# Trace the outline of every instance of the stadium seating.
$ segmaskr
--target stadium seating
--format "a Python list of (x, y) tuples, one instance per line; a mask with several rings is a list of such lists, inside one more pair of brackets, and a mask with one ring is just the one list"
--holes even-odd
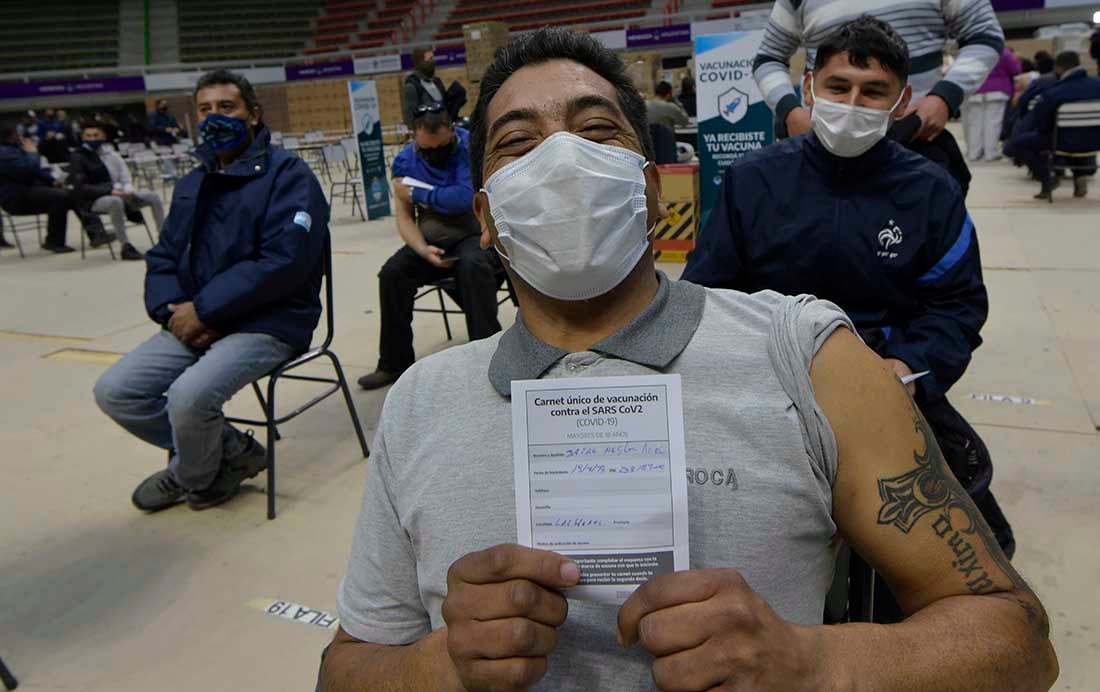
[(89, 12), (87, 2), (79, 0), (39, 0), (35, 2), (11, 2), (0, 0), (0, 72), (12, 72), (95, 67), (117, 65), (119, 40), (119, 6), (117, 2), (97, 3), (95, 12)]
[(321, 14), (318, 18), (311, 46), (305, 48), (302, 53), (309, 55), (342, 50), (354, 50), (380, 47), (393, 42), (394, 34), (418, 4), (417, 0), (325, 0), (321, 7)]
[(502, 0), (464, 0), (457, 5), (435, 35), (436, 40), (446, 40), (462, 38), (462, 25), (475, 22), (498, 21), (507, 23), (512, 31), (523, 31), (550, 25), (571, 25), (641, 18), (646, 15), (651, 4), (650, 0), (597, 0), (579, 3), (562, 0), (549, 0), (528, 9), (518, 9), (514, 1)]
[(320, 9), (320, 0), (235, 0), (231, 4), (220, 0), (187, 0), (178, 6), (180, 58), (184, 62), (213, 62), (253, 58), (289, 57), (301, 53), (309, 37), (309, 28)]

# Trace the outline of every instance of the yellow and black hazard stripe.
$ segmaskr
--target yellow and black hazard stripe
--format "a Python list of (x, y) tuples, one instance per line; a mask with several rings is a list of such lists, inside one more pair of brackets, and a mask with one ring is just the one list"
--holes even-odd
[(697, 205), (693, 202), (668, 202), (667, 206), (669, 213), (669, 218), (661, 221), (657, 224), (654, 241), (655, 257), (658, 261), (675, 262), (685, 262), (688, 254), (694, 249), (696, 230), (696, 213)]
[(656, 226), (655, 239), (664, 240), (691, 240), (695, 237), (696, 223), (696, 204), (692, 202), (668, 202), (667, 206), (669, 213), (669, 218), (661, 221)]

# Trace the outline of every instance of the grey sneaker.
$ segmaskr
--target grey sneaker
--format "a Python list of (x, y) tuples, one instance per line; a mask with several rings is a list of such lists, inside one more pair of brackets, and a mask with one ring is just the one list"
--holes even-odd
[(187, 490), (177, 483), (167, 468), (153, 474), (139, 484), (132, 496), (132, 502), (137, 508), (147, 512), (153, 512), (165, 509), (179, 503), (187, 494)]
[(1074, 198), (1082, 198), (1088, 195), (1088, 180), (1084, 177), (1078, 177), (1074, 179)]
[(267, 468), (266, 451), (249, 433), (245, 450), (236, 457), (224, 463), (212, 484), (203, 490), (190, 492), (187, 497), (188, 506), (194, 510), (203, 510), (223, 503), (234, 497), (238, 492), (242, 481), (254, 477)]

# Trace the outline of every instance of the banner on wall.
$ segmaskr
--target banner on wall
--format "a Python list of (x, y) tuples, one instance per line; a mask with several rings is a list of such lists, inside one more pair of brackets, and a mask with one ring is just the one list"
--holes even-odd
[(627, 29), (625, 35), (627, 47), (632, 49), (637, 48), (671, 45), (690, 42), (692, 38), (692, 27), (690, 23), (658, 27), (631, 29)]
[(752, 66), (763, 36), (762, 30), (697, 36), (695, 40), (695, 60), (698, 133), (697, 150), (700, 162), (700, 229), (704, 228), (715, 201), (725, 168), (731, 163), (748, 153), (761, 149), (774, 140), (773, 114), (760, 92), (752, 75)]
[(400, 72), (402, 68), (401, 54), (396, 53), (389, 55), (361, 57), (354, 58), (353, 62), (355, 74), (374, 74), (392, 72)]
[(356, 137), (362, 174), (366, 213), (369, 220), (391, 215), (388, 179), (384, 157), (379, 104), (375, 82), (370, 80), (348, 80), (348, 87), (353, 127)]
[(147, 88), (142, 76), (110, 77), (6, 83), (0, 84), (0, 99), (55, 96), (115, 92), (143, 91)]
[(287, 81), (294, 81), (329, 78), (353, 74), (354, 68), (352, 59), (344, 59), (335, 61), (287, 65), (285, 71)]

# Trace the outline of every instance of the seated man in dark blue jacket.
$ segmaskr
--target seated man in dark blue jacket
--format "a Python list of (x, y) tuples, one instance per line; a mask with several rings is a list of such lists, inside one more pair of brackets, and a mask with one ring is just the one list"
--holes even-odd
[[(1035, 96), (1032, 108), (1023, 119), (1007, 146), (1015, 157), (1028, 165), (1043, 186), (1035, 199), (1050, 199), (1057, 180), (1052, 177), (1050, 153), (1058, 110), (1069, 102), (1100, 100), (1100, 78), (1089, 76), (1076, 52), (1064, 51), (1055, 58), (1055, 71), (1058, 81)], [(1100, 141), (1090, 134), (1093, 128), (1064, 128), (1059, 131), (1058, 150), (1069, 152), (1086, 152), (1100, 150)], [(1089, 160), (1091, 168), (1073, 168), (1075, 197), (1087, 196), (1087, 177), (1095, 175), (1095, 156)]]
[(170, 210), (157, 244), (147, 253), (145, 303), (148, 314), (163, 329), (112, 366), (95, 385), (95, 398), (102, 410), (124, 428), (148, 443), (172, 452), (168, 466), (139, 484), (132, 497), (135, 506), (148, 512), (166, 508), (185, 498), (193, 509), (204, 509), (232, 498), (242, 481), (266, 468), (265, 449), (224, 421), (222, 405), (237, 391), (292, 356), (307, 349), (321, 313), (320, 291), (328, 233), (329, 207), (312, 172), (302, 160), (271, 144), (252, 85), (240, 75), (220, 70), (202, 76), (196, 87), (197, 118), (204, 143), (195, 153), (202, 163), (177, 183)]
[(932, 428), (953, 472), (974, 498), (1008, 556), (1015, 550), (1011, 529), (988, 489), (993, 467), (983, 441), (946, 399), (947, 390), (961, 377), (981, 339), (979, 332), (987, 317), (988, 300), (982, 277), (977, 237), (958, 185), (942, 168), (884, 137), (891, 120), (904, 112), (910, 92), (907, 82), (909, 63), (907, 47), (886, 23), (863, 17), (843, 27), (818, 50), (813, 72), (805, 78), (804, 91), (811, 95), (813, 130), (740, 159), (727, 168), (717, 203), (681, 278), (712, 287), (732, 288), (748, 292), (770, 289), (789, 294), (809, 294), (835, 302), (849, 314), (864, 340), (904, 378), (921, 375), (908, 385)]
[[(377, 370), (358, 379), (359, 386), (369, 390), (391, 385), (415, 360), (411, 327), (414, 298), (419, 287), (447, 277), (454, 277), (457, 290), (455, 298), (463, 307), (470, 341), (485, 338), (501, 330), (497, 315), (496, 291), (500, 283), (498, 263), (493, 253), (480, 245), (481, 228), (472, 210), (473, 196), (466, 130), (454, 127), (442, 102), (418, 106), (413, 118), (414, 139), (395, 157), (392, 168), (397, 229), (406, 244), (384, 264), (379, 274), (381, 313), (380, 355)], [(419, 181), (414, 186), (404, 184), (405, 177)]]

